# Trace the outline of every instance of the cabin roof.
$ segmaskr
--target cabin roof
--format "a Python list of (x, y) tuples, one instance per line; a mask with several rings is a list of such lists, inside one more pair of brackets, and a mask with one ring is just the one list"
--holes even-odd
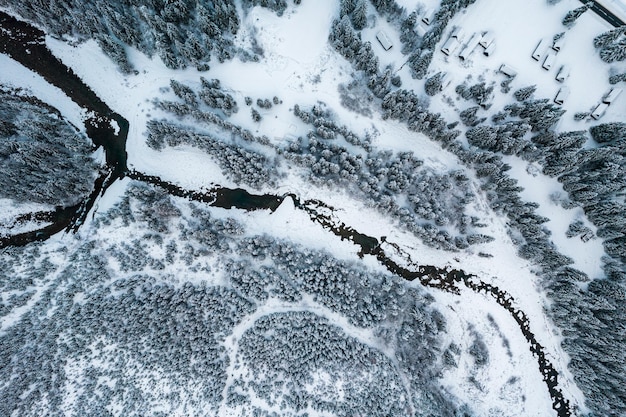
[(393, 44), (384, 31), (379, 31), (376, 35), (376, 37), (379, 42), (383, 48), (383, 49), (388, 50), (393, 46)]

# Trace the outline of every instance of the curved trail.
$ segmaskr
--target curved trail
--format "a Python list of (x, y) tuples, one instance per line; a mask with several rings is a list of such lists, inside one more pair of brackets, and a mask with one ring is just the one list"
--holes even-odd
[[(524, 312), (514, 307), (514, 299), (510, 294), (461, 270), (414, 264), (408, 253), (393, 243), (363, 234), (332, 217), (335, 209), (318, 200), (301, 201), (295, 194), (275, 195), (254, 195), (242, 189), (229, 189), (217, 187), (205, 192), (187, 190), (159, 178), (134, 171), (127, 171), (126, 160), (126, 139), (129, 127), (128, 121), (112, 110), (66, 66), (55, 57), (45, 45), (43, 32), (0, 11), (0, 53), (5, 53), (26, 67), (38, 73), (48, 82), (60, 88), (75, 102), (93, 114), (85, 123), (86, 130), (95, 145), (105, 147), (107, 166), (97, 179), (92, 192), (83, 203), (70, 207), (57, 209), (54, 213), (32, 214), (33, 218), (44, 219), (53, 223), (41, 229), (0, 239), (0, 248), (10, 246), (22, 246), (34, 241), (40, 241), (64, 230), (76, 232), (98, 199), (114, 181), (127, 175), (135, 180), (151, 184), (165, 189), (169, 194), (227, 209), (236, 208), (247, 210), (275, 210), (287, 198), (292, 198), (296, 208), (307, 213), (312, 221), (316, 222), (335, 235), (351, 241), (360, 248), (359, 256), (372, 255), (392, 273), (410, 281), (419, 280), (422, 285), (460, 295), (460, 284), (477, 293), (484, 292), (492, 296), (497, 303), (511, 314), (530, 346), (530, 350), (536, 358), (553, 403), (553, 408), (559, 417), (571, 417), (570, 404), (558, 387), (558, 373), (547, 358), (543, 348), (531, 331), (528, 317)], [(400, 265), (385, 251), (387, 247), (406, 262), (407, 266)], [(121, 129), (116, 133), (111, 124), (113, 120)]]

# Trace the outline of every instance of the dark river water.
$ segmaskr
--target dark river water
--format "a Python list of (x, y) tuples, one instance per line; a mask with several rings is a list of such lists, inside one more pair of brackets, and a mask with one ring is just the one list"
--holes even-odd
[[(411, 259), (401, 248), (383, 238), (378, 239), (361, 233), (334, 218), (332, 207), (319, 200), (301, 201), (295, 194), (275, 195), (256, 195), (242, 189), (232, 189), (217, 187), (205, 192), (187, 190), (159, 178), (127, 169), (126, 141), (129, 127), (128, 121), (112, 110), (69, 68), (56, 58), (45, 45), (43, 32), (0, 11), (0, 51), (39, 74), (51, 84), (59, 88), (83, 109), (93, 112), (94, 116), (85, 121), (86, 132), (96, 146), (102, 146), (106, 153), (106, 169), (96, 180), (91, 194), (79, 205), (61, 208), (49, 213), (34, 213), (23, 217), (48, 221), (51, 225), (31, 232), (0, 238), (0, 248), (10, 246), (22, 246), (34, 241), (43, 240), (63, 231), (77, 231), (97, 200), (114, 181), (125, 176), (162, 188), (171, 195), (205, 203), (211, 206), (227, 209), (258, 210), (274, 211), (287, 198), (292, 198), (296, 208), (307, 213), (311, 220), (342, 239), (349, 240), (359, 247), (359, 256), (372, 255), (392, 273), (410, 281), (418, 280), (422, 285), (456, 294), (461, 294), (461, 285), (475, 292), (488, 294), (513, 317), (536, 359), (544, 381), (553, 402), (553, 408), (559, 417), (571, 416), (570, 405), (558, 387), (558, 373), (547, 358), (543, 348), (531, 331), (527, 314), (514, 307), (514, 298), (509, 294), (461, 270), (414, 264)], [(121, 129), (116, 133), (110, 125), (113, 119)], [(395, 252), (393, 258), (385, 251), (391, 249)], [(400, 265), (395, 259), (402, 259), (407, 266)]]

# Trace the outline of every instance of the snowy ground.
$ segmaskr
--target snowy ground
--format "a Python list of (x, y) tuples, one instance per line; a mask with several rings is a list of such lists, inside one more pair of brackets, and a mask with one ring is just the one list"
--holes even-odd
[[(358, 133), (377, 130), (373, 145), (380, 150), (413, 151), (433, 170), (462, 168), (457, 159), (421, 134), (409, 131), (403, 124), (382, 120), (376, 113), (371, 119), (342, 108), (337, 85), (351, 81), (351, 66), (327, 44), (328, 30), (339, 9), (333, 0), (305, 1), (297, 8), (290, 7), (283, 17), (256, 7), (242, 20), (241, 43), (253, 31), (266, 54), (260, 63), (229, 62), (214, 65), (207, 74), (191, 69), (174, 71), (166, 68), (157, 58), (150, 59), (131, 49), (130, 58), (139, 75), (122, 75), (92, 40), (76, 47), (48, 37), (47, 43), (54, 53), (73, 69), (110, 107), (131, 122), (127, 148), (130, 167), (191, 189), (202, 189), (216, 183), (233, 187), (208, 155), (188, 146), (156, 152), (145, 145), (145, 126), (149, 119), (166, 116), (154, 109), (151, 99), (174, 96), (167, 90), (170, 79), (197, 85), (200, 76), (220, 79), (223, 85), (238, 101), (240, 110), (230, 120), (274, 141), (305, 134), (309, 129), (292, 114), (293, 105), (312, 105), (321, 100), (334, 110), (339, 121)], [(442, 43), (453, 26), (462, 26), (468, 37), (473, 32), (492, 30), (498, 46), (493, 56), (486, 58), (477, 50), (468, 62), (461, 63), (457, 57), (445, 57), (437, 48), (430, 72), (448, 71), (453, 81), (444, 94), (454, 96), (452, 89), (468, 77), (499, 83), (505, 78), (495, 70), (504, 62), (519, 70), (512, 89), (537, 84), (536, 96), (552, 98), (561, 84), (553, 79), (559, 66), (566, 63), (573, 68), (567, 84), (573, 88), (560, 129), (583, 129), (590, 124), (572, 121), (573, 113), (590, 110), (608, 88), (608, 75), (590, 40), (610, 27), (589, 11), (565, 35), (566, 42), (552, 70), (546, 72), (530, 55), (541, 38), (549, 38), (566, 29), (559, 24), (565, 13), (581, 3), (569, 0), (549, 7), (544, 0), (480, 0), (452, 19)], [(479, 199), (471, 209), (489, 222), (486, 232), (496, 241), (465, 252), (451, 254), (428, 248), (388, 219), (337, 191), (315, 189), (293, 172), (274, 193), (296, 192), (301, 198), (318, 198), (338, 208), (337, 218), (361, 232), (399, 244), (416, 262), (464, 269), (512, 294), (518, 307), (529, 316), (532, 329), (558, 371), (566, 398), (583, 409), (583, 398), (566, 366), (568, 359), (560, 346), (559, 332), (544, 316), (545, 298), (533, 273), (533, 266), (516, 256), (516, 250), (507, 234), (506, 219), (493, 214), (484, 200)], [(461, 356), (459, 368), (444, 373), (441, 383), (460, 398), (475, 406), (479, 415), (541, 416), (551, 414), (551, 403), (535, 361), (512, 318), (488, 298), (465, 290), (460, 297), (432, 291), (449, 324), (449, 335), (465, 348), (471, 343), (471, 328), (484, 335), (490, 351), (490, 365), (476, 370), (469, 355)], [(578, 238), (566, 239), (564, 232), (571, 220), (582, 216), (579, 210), (566, 211), (550, 202), (549, 195), (559, 189), (559, 184), (542, 176), (528, 175), (524, 164), (511, 159), (511, 173), (525, 188), (522, 198), (540, 202), (539, 214), (553, 219), (547, 224), (560, 251), (576, 260), (575, 266), (593, 277), (600, 275), (601, 244), (597, 239), (584, 243)], [(215, 210), (215, 216), (235, 216), (252, 233), (267, 233), (315, 248), (327, 248), (338, 258), (358, 260), (356, 246), (330, 235), (286, 200), (275, 213)], [(81, 127), (84, 116), (78, 107), (56, 89), (4, 56), (0, 56), (0, 66), (10, 69), (0, 74), (0, 81), (30, 89), (34, 95), (56, 106), (74, 125)], [(365, 40), (370, 40), (383, 65), (392, 64), (397, 70), (404, 63), (397, 32), (382, 18), (362, 33)], [(284, 102), (263, 113), (263, 121), (254, 125), (242, 100), (247, 96), (264, 99), (277, 96)], [(107, 211), (123, 193), (128, 181), (117, 182), (97, 204), (97, 212)], [(456, 102), (452, 108), (448, 102), (432, 99), (433, 108), (454, 121), (457, 109), (468, 107), (470, 103)], [(601, 121), (617, 120), (626, 109), (626, 98), (622, 95)], [(386, 53), (373, 37), (382, 28), (396, 45)], [(424, 83), (411, 80), (405, 67), (400, 73), (407, 88), (413, 88), (421, 96)], [(437, 2), (404, 0), (398, 3), (410, 10), (435, 6)], [(512, 97), (495, 94), (494, 109), (509, 103)], [(362, 260), (373, 269), (381, 268), (372, 256)], [(492, 254), (493, 258), (479, 257), (478, 251)], [(326, 315), (332, 322), (341, 322), (337, 317)]]
[[(493, 109), (499, 109), (511, 102), (512, 97), (499, 94), (499, 83), (505, 80), (505, 76), (497, 72), (501, 64), (507, 64), (517, 70), (518, 74), (511, 85), (512, 90), (531, 85), (538, 85), (535, 97), (553, 99), (561, 86), (570, 87), (571, 94), (563, 106), (566, 112), (558, 129), (576, 130), (590, 127), (588, 123), (573, 121), (574, 113), (589, 111), (596, 106), (609, 88), (607, 66), (600, 58), (592, 43), (594, 37), (613, 28), (609, 24), (591, 11), (582, 15), (570, 30), (562, 25), (561, 20), (569, 10), (580, 7), (581, 3), (575, 0), (566, 0), (550, 7), (545, 0), (515, 0), (504, 2), (493, 0), (479, 0), (451, 20), (436, 50), (429, 73), (433, 74), (439, 71), (447, 71), (452, 81), (445, 94), (454, 97), (453, 90), (455, 86), (470, 78), (473, 83), (481, 79), (488, 84), (496, 83), (496, 95), (493, 101)], [(479, 45), (467, 61), (461, 61), (458, 57), (461, 48), (448, 57), (440, 51), (441, 46), (445, 43), (454, 27), (461, 27), (465, 32), (466, 42), (472, 33), (490, 31), (495, 35), (496, 51), (489, 57), (485, 57)], [(553, 36), (565, 31), (563, 48), (556, 55), (556, 60), (549, 72), (542, 68), (543, 59), (536, 61), (530, 57), (539, 41), (544, 39), (551, 45)], [(626, 109), (626, 99), (622, 99), (611, 105), (601, 122), (619, 119)], [(555, 78), (561, 65), (568, 65), (571, 69), (569, 79), (560, 84)], [(461, 100), (455, 104), (461, 110), (471, 105)], [(440, 103), (441, 111), (447, 113), (448, 104)], [(623, 63), (616, 66), (623, 70)]]
[(35, 96), (42, 101), (58, 109), (66, 120), (67, 120), (77, 128), (84, 132), (84, 127), (85, 111), (64, 94), (65, 93), (56, 87), (48, 83), (38, 74), (26, 68), (6, 55), (0, 53), (0, 79), (0, 83), (17, 88), (21, 88), (25, 90), (23, 94)]
[(510, 175), (517, 180), (524, 189), (521, 193), (522, 200), (540, 203), (536, 213), (550, 219), (545, 225), (552, 233), (551, 238), (561, 253), (565, 254), (574, 260), (573, 267), (586, 273), (591, 279), (603, 277), (603, 272), (599, 260), (604, 255), (604, 251), (601, 239), (595, 238), (585, 242), (578, 236), (569, 239), (566, 234), (569, 225), (578, 219), (595, 232), (596, 228), (587, 219), (582, 208), (566, 209), (550, 198), (551, 195), (566, 195), (558, 181), (533, 170), (532, 164), (529, 170), (529, 164), (515, 157), (509, 157), (504, 160), (512, 167)]

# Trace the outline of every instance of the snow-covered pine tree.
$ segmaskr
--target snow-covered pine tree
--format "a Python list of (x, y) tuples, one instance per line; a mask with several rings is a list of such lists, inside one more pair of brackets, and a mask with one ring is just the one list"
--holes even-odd
[(582, 6), (568, 12), (562, 21), (562, 24), (568, 28), (572, 27), (577, 19), (584, 13), (591, 8), (592, 2), (589, 2)]

